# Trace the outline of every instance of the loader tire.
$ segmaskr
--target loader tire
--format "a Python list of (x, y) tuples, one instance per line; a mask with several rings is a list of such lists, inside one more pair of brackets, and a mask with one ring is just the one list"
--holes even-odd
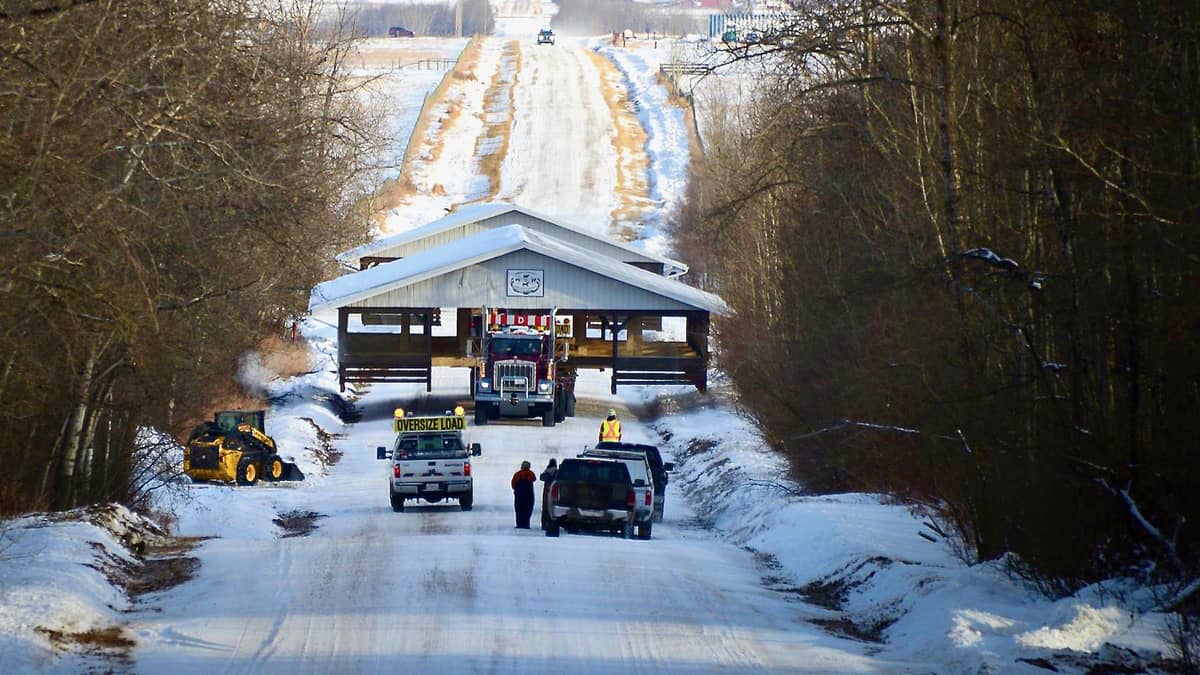
[(285, 479), (285, 467), (281, 458), (277, 455), (270, 455), (265, 463), (265, 474), (264, 478), (268, 481), (273, 482)]
[(236, 470), (236, 480), (238, 485), (250, 486), (256, 484), (259, 478), (259, 468), (257, 463), (253, 457), (243, 456), (239, 461)]

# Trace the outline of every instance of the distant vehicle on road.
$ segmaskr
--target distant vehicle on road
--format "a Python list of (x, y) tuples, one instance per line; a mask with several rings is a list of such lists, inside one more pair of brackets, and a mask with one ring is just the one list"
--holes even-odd
[(544, 29), (539, 32), (537, 39), (537, 44), (548, 44), (553, 45), (555, 42), (555, 36), (552, 30), (548, 29)]
[(561, 527), (573, 533), (580, 529), (589, 529), (619, 533), (625, 538), (631, 538), (636, 510), (636, 497), (633, 483), (627, 466), (622, 462), (597, 458), (575, 458), (563, 460), (550, 487), (549, 522), (546, 529), (546, 537), (559, 537)]
[(393, 38), (398, 37), (415, 37), (414, 32), (406, 28), (398, 26), (393, 26), (388, 29), (388, 36)]

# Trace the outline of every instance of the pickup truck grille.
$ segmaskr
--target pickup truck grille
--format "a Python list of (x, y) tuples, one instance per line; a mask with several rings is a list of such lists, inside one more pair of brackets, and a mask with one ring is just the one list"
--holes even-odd
[(536, 364), (532, 362), (513, 360), (496, 362), (495, 367), (495, 375), (500, 393), (510, 393), (515, 391), (527, 394), (536, 388)]

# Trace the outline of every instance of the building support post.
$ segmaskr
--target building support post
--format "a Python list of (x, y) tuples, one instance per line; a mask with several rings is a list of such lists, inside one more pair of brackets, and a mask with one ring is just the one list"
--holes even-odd
[(348, 323), (349, 309), (341, 306), (338, 310), (339, 315), (338, 320), (338, 374), (339, 392), (345, 393), (345, 380), (344, 353), (348, 332)]

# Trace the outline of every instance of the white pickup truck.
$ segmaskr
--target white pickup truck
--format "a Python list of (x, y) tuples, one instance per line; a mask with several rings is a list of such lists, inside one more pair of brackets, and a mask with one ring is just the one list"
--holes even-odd
[(471, 457), (481, 455), (479, 443), (472, 443), (469, 447), (464, 443), (465, 415), (460, 406), (454, 412), (442, 416), (422, 417), (406, 416), (401, 408), (396, 410), (393, 425), (397, 435), (392, 447), (377, 446), (377, 459), (391, 459), (391, 465), (388, 480), (390, 501), (393, 511), (403, 512), (406, 500), (413, 499), (436, 503), (446, 500), (456, 499), (463, 511), (471, 510), (473, 503), (473, 479), (471, 469)]

